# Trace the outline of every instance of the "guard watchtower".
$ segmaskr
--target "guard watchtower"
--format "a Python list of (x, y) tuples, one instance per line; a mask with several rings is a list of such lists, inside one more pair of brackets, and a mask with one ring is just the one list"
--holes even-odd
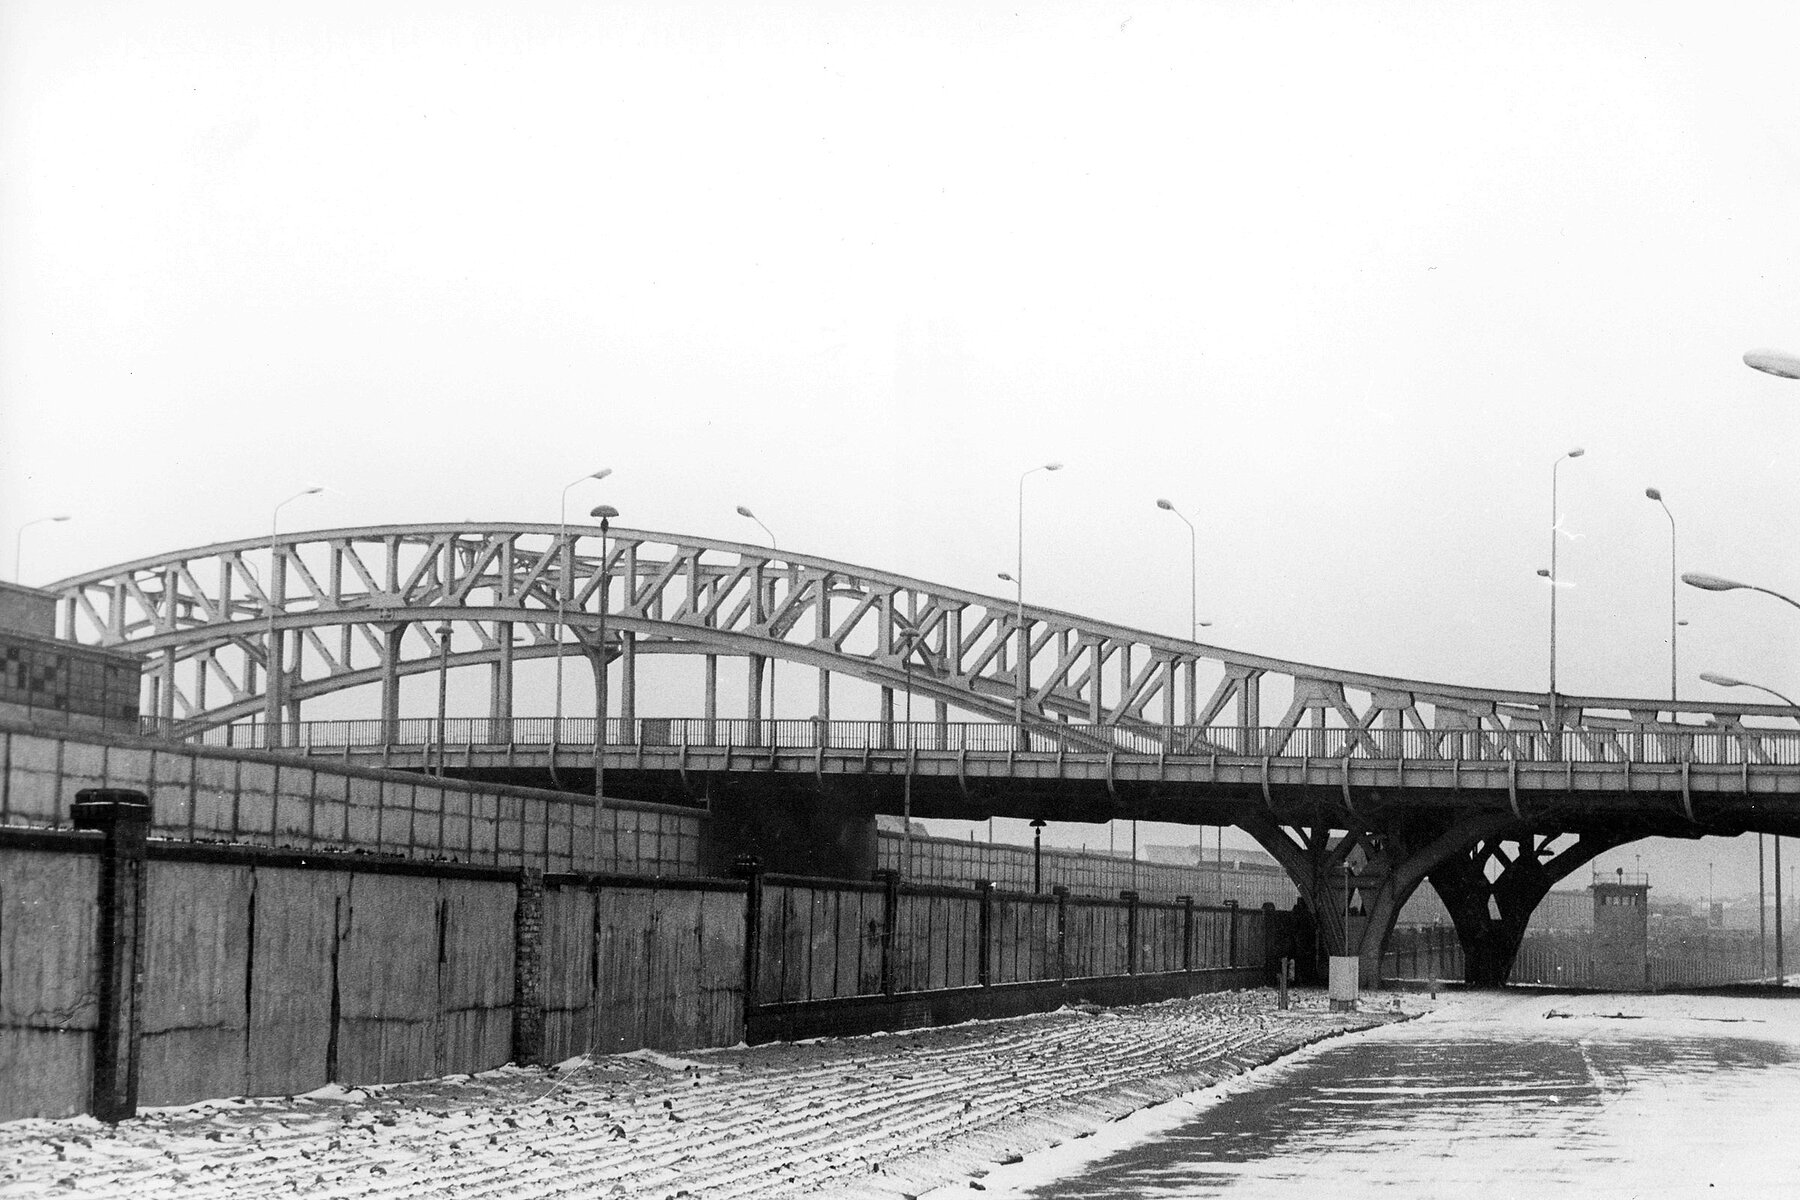
[(1611, 882), (1596, 874), (1591, 886), (1594, 905), (1593, 958), (1593, 985), (1607, 990), (1630, 991), (1648, 991), (1647, 920), (1647, 874), (1627, 874), (1620, 868)]

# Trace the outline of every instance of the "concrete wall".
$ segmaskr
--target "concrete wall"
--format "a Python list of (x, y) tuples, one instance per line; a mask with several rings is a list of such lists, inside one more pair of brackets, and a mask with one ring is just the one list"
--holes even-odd
[(79, 856), (21, 849), (0, 851), (0, 1082), (0, 1120), (31, 1115), (64, 1116), (87, 1111), (98, 1005), (97, 903), (98, 861), (92, 854)]
[[(511, 868), (527, 866), (550, 872), (588, 868), (593, 810), (586, 797), (495, 785), (473, 785), (398, 772), (369, 770), (268, 753), (224, 752), (130, 738), (62, 734), (0, 724), (0, 825), (69, 828), (68, 803), (78, 789), (108, 787), (140, 790), (153, 801), (152, 837), (303, 849), (352, 850)], [(705, 814), (697, 810), (612, 801), (600, 813), (599, 864), (602, 870), (657, 875), (698, 875)]]

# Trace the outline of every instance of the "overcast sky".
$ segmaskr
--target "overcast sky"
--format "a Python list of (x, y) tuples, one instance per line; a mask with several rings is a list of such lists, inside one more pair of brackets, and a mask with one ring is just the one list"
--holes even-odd
[[(1800, 19), (1787, 4), (1355, 3), (460, 4), (12, 3), (0, 7), (0, 503), (7, 527), (65, 512), (25, 533), (22, 578), (35, 584), (140, 555), (266, 533), (273, 505), (310, 483), (330, 490), (284, 509), (285, 529), (447, 519), (554, 520), (563, 483), (606, 465), (615, 476), (577, 491), (577, 510), (608, 501), (633, 527), (758, 540), (734, 506), (750, 505), (789, 547), (986, 591), (1013, 562), (1018, 473), (1053, 458), (1068, 468), (1027, 484), (1028, 599), (1170, 634), (1188, 613), (1187, 529), (1153, 502), (1169, 496), (1200, 528), (1199, 606), (1218, 645), (1330, 666), (1475, 686), (1545, 687), (1551, 462), (1574, 445), (1588, 454), (1563, 466), (1559, 684), (1574, 694), (1666, 695), (1670, 524), (1643, 488), (1659, 486), (1678, 520), (1681, 564), (1800, 595), (1800, 384), (1750, 372), (1740, 354), (1765, 344), (1800, 351)], [(1750, 700), (1697, 682), (1700, 669), (1800, 691), (1800, 614), (1767, 597), (1683, 590), (1682, 694)]]

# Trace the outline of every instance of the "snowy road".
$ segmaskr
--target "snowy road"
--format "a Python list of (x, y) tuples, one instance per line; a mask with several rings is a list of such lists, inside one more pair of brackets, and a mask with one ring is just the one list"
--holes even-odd
[(1117, 1119), (1229, 1078), (1319, 1039), (1393, 1019), (1376, 1012), (1347, 1018), (1326, 1013), (1319, 993), (1305, 994), (1298, 1010), (1278, 1013), (1269, 991), (1217, 994), (1117, 1011), (1075, 1011), (880, 1036), (664, 1056), (646, 1053), (599, 1058), (558, 1071), (509, 1069), (424, 1083), (152, 1111), (113, 1128), (87, 1118), (0, 1124), (0, 1197), (263, 1197), (404, 1198), (771, 1197), (820, 1194), (889, 1200), (987, 1174), (996, 1165), (1103, 1129)]
[[(1489, 993), (1459, 996), (1417, 1021), (1311, 1047), (1221, 1089), (1140, 1115), (1087, 1142), (1039, 1155), (984, 1179), (981, 1194), (1058, 1200), (1168, 1196), (1291, 1200), (1295, 1196), (1482, 1197), (1578, 1195), (1587, 1198), (1800, 1196), (1800, 1000), (1687, 996), (1551, 996)], [(955, 1186), (933, 1194), (933, 1200), (977, 1194)]]

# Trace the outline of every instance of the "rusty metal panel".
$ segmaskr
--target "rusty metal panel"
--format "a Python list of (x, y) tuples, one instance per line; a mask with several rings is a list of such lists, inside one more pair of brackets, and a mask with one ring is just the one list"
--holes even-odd
[(0, 1119), (71, 1116), (87, 1110), (92, 1066), (92, 1037), (97, 1022), (98, 958), (98, 860), (95, 856), (10, 850), (0, 853), (0, 1081)]
[(429, 1077), (434, 1073), (437, 1011), (438, 881), (428, 878), (358, 874), (352, 880), (339, 954), (339, 1080), (350, 1083), (382, 1083)]
[(592, 1040), (590, 1009), (593, 985), (594, 923), (594, 895), (580, 886), (545, 887), (541, 944), (544, 967), (544, 1052), (547, 1060), (555, 1063), (588, 1050)]
[(253, 870), (246, 866), (152, 862), (147, 863), (141, 1025), (139, 1098), (144, 1105), (171, 1104), (243, 1094), (246, 1083), (246, 1004), (253, 888)]
[(254, 876), (256, 915), (251, 943), (246, 1090), (251, 1095), (290, 1094), (312, 1090), (327, 1083), (337, 935), (341, 912), (348, 902), (351, 875), (344, 872), (258, 868)]

